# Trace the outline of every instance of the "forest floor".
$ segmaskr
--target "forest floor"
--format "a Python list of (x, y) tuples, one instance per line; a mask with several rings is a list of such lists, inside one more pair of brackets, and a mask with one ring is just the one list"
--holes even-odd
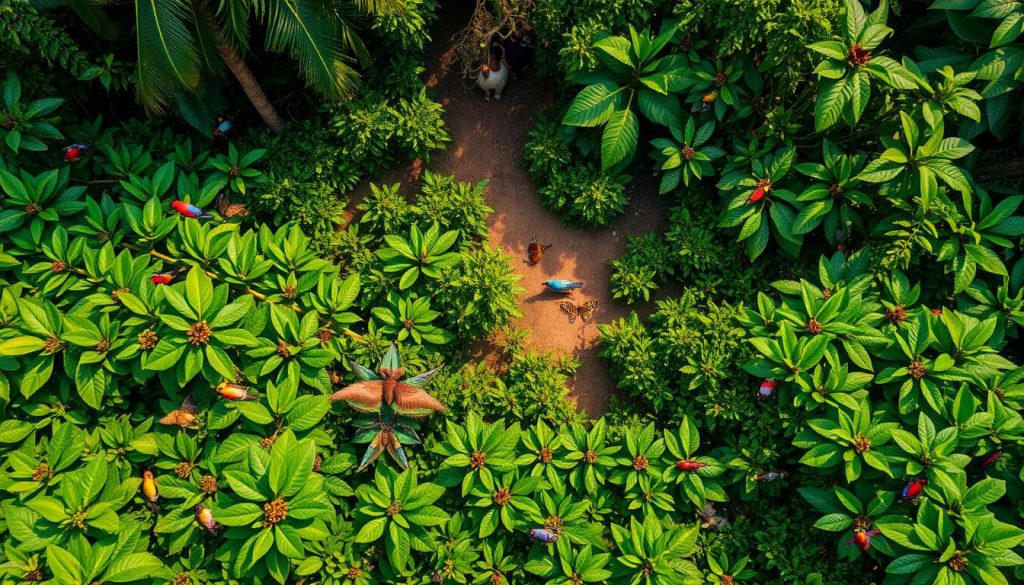
[[(602, 229), (579, 229), (565, 225), (558, 216), (543, 207), (528, 173), (516, 164), (539, 113), (558, 100), (551, 85), (529, 73), (509, 82), (500, 101), (485, 102), (479, 88), (467, 89), (458, 71), (447, 71), (440, 57), (450, 46), (452, 37), (466, 22), (449, 13), (435, 26), (433, 43), (427, 49), (427, 85), (446, 109), (444, 118), (453, 141), (426, 166), (439, 173), (454, 174), (459, 181), (488, 180), (487, 204), (495, 210), (488, 220), (490, 244), (514, 257), (512, 263), (526, 292), (519, 301), (523, 316), (513, 325), (530, 331), (527, 347), (560, 355), (570, 354), (583, 363), (569, 386), (579, 408), (596, 417), (606, 411), (616, 387), (596, 349), (597, 321), (609, 322), (629, 314), (630, 309), (624, 303), (611, 299), (609, 262), (624, 253), (627, 235), (638, 235), (665, 226), (663, 209), (654, 180), (635, 180), (626, 192), (631, 202), (625, 214), (610, 227)], [(582, 280), (586, 285), (571, 296), (576, 303), (597, 300), (596, 318), (588, 324), (579, 319), (572, 326), (558, 306), (564, 295), (546, 292), (543, 282), (555, 278)], [(543, 243), (552, 243), (537, 265), (525, 264), (527, 244), (535, 233)], [(405, 188), (415, 183), (409, 168), (390, 173), (378, 182), (403, 181)], [(488, 359), (497, 349), (493, 343), (483, 342), (474, 348), (477, 359)]]

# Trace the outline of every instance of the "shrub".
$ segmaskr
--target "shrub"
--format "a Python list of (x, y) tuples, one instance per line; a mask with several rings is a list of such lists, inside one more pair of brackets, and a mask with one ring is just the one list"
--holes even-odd
[(521, 278), (510, 265), (511, 258), (500, 251), (484, 246), (461, 254), (461, 262), (449, 270), (443, 273), (436, 286), (434, 297), (440, 307), (454, 327), (455, 334), (461, 339), (466, 340), (483, 338), (497, 329), (509, 326), (513, 320), (523, 315), (518, 306), (518, 298), (526, 291), (518, 284)]
[(457, 181), (455, 176), (446, 176), (427, 170), (421, 180), (420, 190), (415, 199), (415, 216), (423, 221), (438, 223), (443, 229), (456, 231), (459, 235), (458, 243), (460, 248), (466, 248), (474, 242), (486, 239), (488, 234), (487, 217), (494, 211), (486, 203), (487, 180), (482, 180), (474, 184)]
[(589, 166), (572, 166), (554, 175), (550, 183), (538, 189), (544, 205), (561, 214), (566, 221), (586, 227), (600, 227), (608, 225), (623, 213), (629, 202), (624, 193), (623, 179), (597, 171)]

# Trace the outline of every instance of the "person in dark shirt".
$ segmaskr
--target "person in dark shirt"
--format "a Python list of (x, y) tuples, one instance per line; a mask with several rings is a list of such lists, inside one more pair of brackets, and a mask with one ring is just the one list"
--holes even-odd
[(532, 49), (529, 36), (531, 29), (524, 21), (517, 21), (512, 31), (501, 43), (503, 50), (505, 60), (509, 65), (512, 78), (514, 79), (528, 67), (532, 59)]

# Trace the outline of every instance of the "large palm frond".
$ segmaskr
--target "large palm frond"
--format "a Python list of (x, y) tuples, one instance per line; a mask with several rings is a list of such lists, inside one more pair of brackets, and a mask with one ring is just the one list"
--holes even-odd
[(198, 2), (191, 2), (189, 6), (190, 13), (188, 26), (191, 30), (204, 77), (209, 74), (219, 77), (223, 73), (224, 63), (217, 51), (217, 42), (224, 37), (223, 33), (206, 8)]
[(164, 113), (169, 97), (179, 88), (190, 91), (196, 89), (200, 81), (200, 59), (189, 23), (192, 13), (185, 0), (135, 0), (136, 16), (136, 37), (138, 54), (137, 75), (137, 86), (139, 98), (145, 109), (152, 113)]
[(227, 42), (241, 52), (249, 50), (250, 30), (250, 25), (249, 21), (253, 11), (253, 0), (217, 0), (216, 14), (221, 33)]
[(301, 73), (311, 87), (330, 99), (339, 100), (351, 96), (356, 87), (359, 76), (355, 70), (345, 63), (339, 40), (340, 26), (330, 9), (325, 9), (324, 3), (308, 0), (255, 0), (256, 16), (266, 23), (266, 48), (273, 52), (286, 52), (299, 63)]

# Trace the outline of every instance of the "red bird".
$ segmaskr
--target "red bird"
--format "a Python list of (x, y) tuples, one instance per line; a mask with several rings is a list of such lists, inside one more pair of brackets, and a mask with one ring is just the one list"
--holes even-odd
[(868, 551), (871, 545), (871, 541), (872, 537), (880, 534), (880, 530), (873, 530), (867, 531), (859, 528), (855, 530), (854, 538), (848, 540), (846, 545), (855, 544), (864, 552)]
[(772, 396), (779, 384), (776, 380), (764, 379), (760, 385), (758, 390), (757, 397), (759, 399), (764, 399)]
[(980, 464), (982, 468), (987, 468), (993, 465), (998, 461), (1001, 456), (1001, 451), (997, 450), (989, 454), (982, 460)]
[(764, 196), (766, 191), (763, 186), (758, 186), (751, 194), (746, 202), (748, 205), (756, 203), (761, 200)]
[(180, 200), (176, 200), (171, 203), (171, 207), (181, 215), (189, 218), (198, 219), (213, 219), (213, 216), (206, 214), (203, 210), (192, 204)]
[(928, 482), (928, 480), (922, 477), (921, 479), (913, 480), (907, 483), (899, 492), (899, 500), (904, 502), (912, 500), (918, 497), (921, 493), (924, 487)]
[(933, 315), (940, 316), (942, 315), (942, 309), (938, 308), (934, 309), (931, 309), (931, 312)]
[(177, 271), (173, 271), (155, 274), (151, 276), (151, 282), (156, 285), (168, 285), (172, 283), (174, 278), (182, 271), (178, 270)]
[(81, 143), (76, 143), (63, 148), (63, 154), (64, 162), (76, 162), (80, 160), (82, 155), (86, 153), (91, 148), (89, 144)]
[(707, 466), (707, 464), (698, 461), (692, 460), (681, 460), (676, 463), (675, 467), (679, 470), (686, 472), (690, 472)]

